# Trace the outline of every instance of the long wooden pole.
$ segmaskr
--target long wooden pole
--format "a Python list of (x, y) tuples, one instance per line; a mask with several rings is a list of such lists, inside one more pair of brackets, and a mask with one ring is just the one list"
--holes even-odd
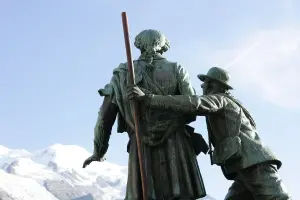
[[(137, 101), (133, 101), (133, 109), (135, 128), (135, 133), (137, 146), (138, 156), (140, 169), (142, 188), (143, 196), (143, 200), (148, 200), (147, 191), (146, 179), (145, 175), (145, 171), (142, 153), (140, 135), (139, 136), (140, 131), (139, 114), (139, 109)], [(127, 59), (128, 68), (130, 76), (129, 83), (130, 84), (135, 84), (135, 78), (134, 67), (132, 58), (131, 51), (128, 27), (128, 21), (126, 12), (122, 12), (122, 19), (124, 36)]]

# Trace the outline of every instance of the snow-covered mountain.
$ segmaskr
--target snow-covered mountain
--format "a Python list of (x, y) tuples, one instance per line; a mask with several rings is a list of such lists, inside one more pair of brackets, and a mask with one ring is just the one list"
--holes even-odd
[[(34, 152), (29, 152), (25, 150), (15, 149), (12, 150), (0, 145), (0, 200), (120, 200), (124, 199), (126, 187), (127, 173), (127, 167), (113, 164), (106, 161), (99, 163), (94, 162), (84, 169), (82, 167), (83, 161), (91, 154), (81, 147), (73, 145), (66, 145), (56, 144), (44, 149)], [(202, 199), (209, 200), (215, 200), (208, 196)]]

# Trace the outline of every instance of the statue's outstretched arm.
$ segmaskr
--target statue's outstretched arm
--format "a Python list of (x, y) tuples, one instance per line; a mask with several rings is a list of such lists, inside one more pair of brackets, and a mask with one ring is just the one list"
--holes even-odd
[(151, 108), (168, 109), (185, 114), (192, 114), (200, 116), (205, 116), (217, 112), (224, 107), (225, 103), (224, 99), (219, 95), (205, 95), (199, 96), (195, 95), (191, 96), (185, 95), (169, 95), (165, 96), (159, 95), (147, 95), (148, 97), (147, 102), (147, 106)]

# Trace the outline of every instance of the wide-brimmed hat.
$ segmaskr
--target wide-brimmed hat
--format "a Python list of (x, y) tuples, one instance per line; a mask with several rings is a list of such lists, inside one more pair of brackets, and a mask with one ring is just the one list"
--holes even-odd
[(217, 81), (223, 84), (229, 88), (227, 89), (233, 89), (230, 85), (229, 83), (230, 79), (229, 73), (223, 69), (222, 69), (218, 67), (214, 67), (210, 68), (206, 75), (202, 74), (200, 74), (197, 76), (200, 80), (204, 82), (205, 80), (209, 79)]

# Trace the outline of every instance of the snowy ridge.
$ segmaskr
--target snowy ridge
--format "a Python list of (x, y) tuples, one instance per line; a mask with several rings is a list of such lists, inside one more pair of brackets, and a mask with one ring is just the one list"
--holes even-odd
[[(25, 150), (17, 149), (13, 150), (0, 145), (0, 199), (3, 200), (120, 200), (124, 199), (126, 189), (127, 171), (127, 167), (113, 164), (106, 161), (99, 163), (92, 163), (85, 169), (82, 168), (83, 161), (91, 154), (81, 147), (73, 145), (67, 145), (55, 144), (47, 148), (31, 153)], [(206, 200), (213, 200), (213, 198), (207, 197)]]

